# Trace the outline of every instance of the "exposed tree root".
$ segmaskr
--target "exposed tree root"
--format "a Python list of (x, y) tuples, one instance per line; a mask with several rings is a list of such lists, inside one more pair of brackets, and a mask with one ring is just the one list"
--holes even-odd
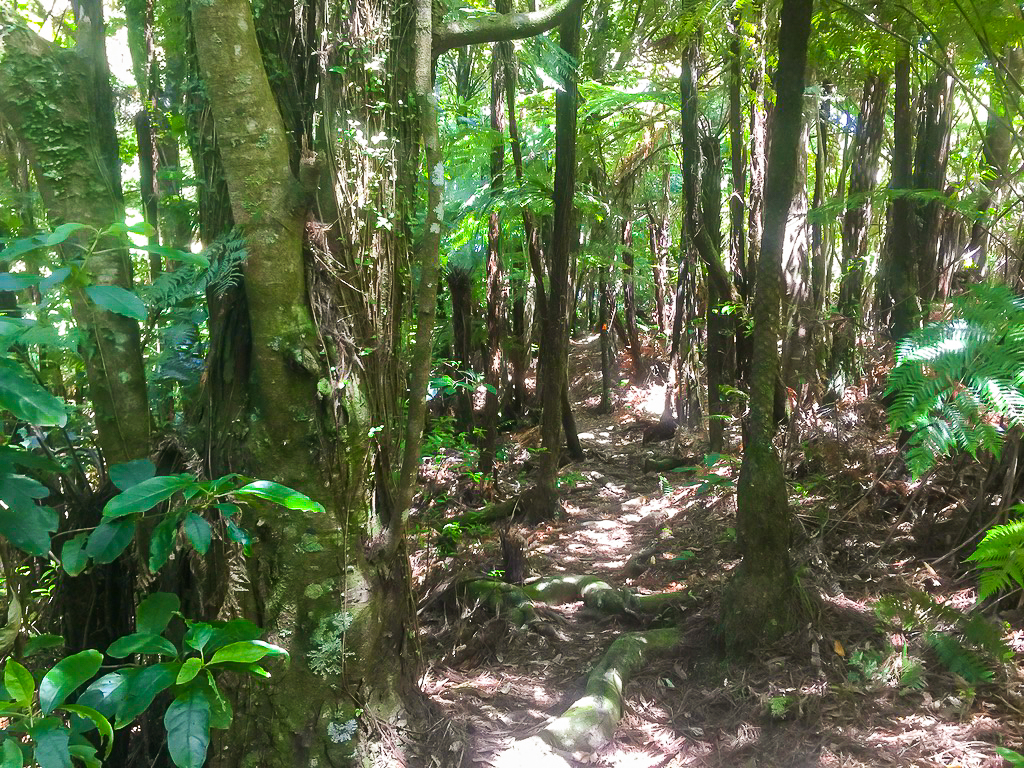
[(542, 730), (539, 736), (556, 749), (571, 753), (596, 751), (612, 738), (622, 716), (625, 685), (632, 674), (653, 656), (670, 651), (681, 642), (682, 634), (676, 627), (626, 634), (615, 641), (589, 676), (585, 694), (573, 704), (559, 717)]

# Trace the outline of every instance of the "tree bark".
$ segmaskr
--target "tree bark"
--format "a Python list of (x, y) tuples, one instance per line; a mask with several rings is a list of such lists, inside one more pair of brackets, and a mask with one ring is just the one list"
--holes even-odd
[(776, 105), (773, 118), (772, 139), (765, 183), (766, 218), (758, 265), (754, 312), (754, 340), (749, 423), (737, 493), (737, 535), (743, 559), (724, 596), (721, 631), (728, 646), (737, 649), (752, 649), (757, 643), (777, 638), (793, 627), (797, 606), (789, 554), (791, 524), (783, 467), (772, 443), (775, 427), (773, 415), (775, 385), (779, 374), (778, 344), (779, 340), (780, 270), (786, 223), (793, 190), (801, 128), (804, 79), (813, 0), (784, 0), (781, 12), (782, 24), (779, 37), (779, 63), (776, 78)]
[[(563, 86), (556, 94), (556, 142), (554, 200), (554, 228), (551, 247), (547, 312), (543, 327), (540, 366), (545, 378), (543, 393), (541, 425), (542, 452), (537, 479), (534, 516), (551, 517), (558, 507), (557, 479), (561, 441), (563, 389), (566, 385), (567, 341), (567, 317), (570, 262), (575, 218), (573, 201), (576, 167), (577, 77), (574, 69), (564, 66), (561, 79)], [(560, 29), (560, 46), (568, 58), (578, 61), (581, 18), (580, 9), (577, 5), (562, 22)]]
[(830, 397), (839, 397), (845, 388), (860, 379), (856, 359), (857, 339), (863, 323), (863, 293), (871, 212), (871, 196), (876, 184), (877, 166), (884, 134), (886, 101), (889, 86), (887, 78), (875, 74), (866, 79), (862, 95), (853, 151), (854, 155), (849, 183), (848, 202), (843, 218), (841, 283), (838, 307), (840, 325), (835, 331), (828, 373)]

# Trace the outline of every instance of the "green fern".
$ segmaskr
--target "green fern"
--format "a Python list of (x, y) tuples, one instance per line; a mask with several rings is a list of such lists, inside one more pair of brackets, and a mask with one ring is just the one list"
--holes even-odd
[(969, 683), (990, 682), (994, 676), (992, 671), (978, 653), (968, 648), (956, 637), (949, 634), (937, 632), (926, 633), (926, 640), (946, 667), (952, 672), (963, 678)]
[[(921, 639), (934, 650), (943, 665), (972, 684), (990, 681), (994, 676), (993, 667), (1011, 657), (1013, 652), (1006, 644), (1001, 627), (976, 611), (965, 615), (950, 604), (940, 603), (925, 592), (913, 592), (903, 595), (882, 597), (874, 606), (881, 632), (898, 631), (912, 641), (915, 637)], [(901, 681), (902, 687), (915, 687), (924, 670), (913, 671), (904, 663)], [(906, 681), (902, 680), (903, 673), (908, 676)]]
[[(967, 560), (974, 562), (981, 571), (979, 582), (979, 598), (984, 599), (1002, 590), (1015, 586), (1024, 587), (1024, 518), (991, 528)], [(1024, 505), (1019, 505), (1014, 508), (1018, 513), (1024, 513)]]
[(886, 394), (890, 401), (889, 416), (891, 427), (912, 432), (908, 442), (907, 463), (916, 478), (932, 467), (938, 459), (964, 450), (975, 457), (980, 450), (998, 455), (1002, 446), (1004, 426), (1024, 425), (1024, 300), (1000, 284), (980, 284), (953, 300), (950, 318), (944, 322), (932, 324), (911, 334), (897, 350), (897, 363), (890, 375)]

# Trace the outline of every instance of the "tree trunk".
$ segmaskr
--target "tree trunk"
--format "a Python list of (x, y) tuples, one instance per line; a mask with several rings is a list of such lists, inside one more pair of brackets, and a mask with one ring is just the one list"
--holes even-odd
[(458, 367), (455, 377), (457, 388), (455, 394), (455, 408), (457, 425), (459, 430), (466, 433), (472, 433), (474, 424), (471, 352), (473, 307), (472, 296), (472, 274), (470, 270), (459, 266), (449, 265), (446, 277), (452, 304), (452, 329), (454, 349), (454, 359)]
[(833, 398), (840, 396), (846, 387), (859, 381), (859, 367), (856, 362), (857, 339), (863, 324), (863, 289), (865, 276), (871, 213), (870, 196), (875, 187), (878, 161), (884, 134), (886, 101), (888, 90), (888, 79), (877, 75), (871, 75), (866, 79), (860, 103), (860, 113), (853, 147), (854, 157), (849, 181), (848, 204), (843, 216), (841, 281), (838, 308), (841, 323), (835, 330), (831, 358), (828, 368), (829, 396)]
[(779, 63), (776, 78), (776, 105), (773, 118), (772, 139), (765, 183), (765, 225), (758, 264), (756, 292), (754, 302), (754, 341), (749, 424), (737, 494), (737, 535), (743, 559), (724, 596), (721, 630), (726, 644), (735, 649), (752, 649), (758, 643), (777, 639), (794, 625), (797, 604), (789, 553), (791, 523), (783, 467), (773, 445), (774, 424), (773, 413), (775, 387), (779, 372), (778, 344), (779, 340), (780, 272), (786, 222), (793, 190), (801, 130), (804, 79), (813, 0), (783, 0), (779, 41)]
[[(913, 189), (944, 191), (951, 139), (953, 111), (953, 78), (943, 70), (937, 73), (925, 86), (920, 96), (918, 129), (914, 161)], [(942, 212), (944, 205), (940, 200), (917, 200), (915, 206), (917, 224), (914, 243), (919, 272), (919, 297), (925, 306), (937, 296), (939, 276), (938, 254)]]
[[(536, 507), (530, 514), (539, 517), (551, 517), (558, 507), (557, 479), (561, 441), (563, 391), (566, 379), (567, 351), (567, 313), (570, 263), (575, 217), (573, 202), (576, 166), (577, 81), (575, 69), (564, 65), (561, 78), (564, 88), (556, 92), (556, 106), (554, 210), (554, 228), (551, 247), (547, 312), (543, 325), (540, 366), (545, 378), (542, 403), (541, 434), (542, 450), (537, 482)], [(560, 25), (560, 46), (568, 58), (578, 61), (581, 15), (579, 7), (574, 7)]]
[[(480, 445), (479, 471), (488, 476), (494, 468), (503, 360), (501, 353), (504, 334), (503, 328), (507, 293), (503, 271), (502, 252), (501, 215), (497, 207), (489, 214), (487, 264), (487, 343), (484, 376), (487, 387), (483, 417), (483, 438)], [(492, 198), (497, 198), (503, 188), (505, 157), (504, 132), (506, 127), (505, 108), (507, 61), (513, 54), (511, 42), (499, 42), (492, 48), (490, 118), (494, 140), (490, 161), (490, 181)], [(511, 0), (496, 0), (495, 7), (497, 13), (511, 13)]]
[(882, 309), (890, 309), (889, 331), (893, 341), (899, 341), (918, 325), (920, 320), (919, 281), (918, 263), (915, 258), (915, 207), (909, 195), (914, 181), (912, 175), (913, 149), (913, 119), (911, 107), (911, 58), (909, 50), (905, 48), (896, 62), (894, 73), (894, 132), (893, 155), (890, 189), (892, 194), (890, 226), (885, 248), (882, 273), (884, 278), (881, 284), (885, 301)]
[(635, 293), (635, 262), (632, 246), (632, 206), (629, 198), (632, 192), (628, 188), (630, 182), (622, 182), (627, 186), (621, 189), (622, 203), (622, 215), (619, 241), (622, 247), (622, 295), (624, 319), (633, 367), (632, 381), (636, 385), (642, 384), (647, 375), (647, 366), (644, 358), (638, 329)]

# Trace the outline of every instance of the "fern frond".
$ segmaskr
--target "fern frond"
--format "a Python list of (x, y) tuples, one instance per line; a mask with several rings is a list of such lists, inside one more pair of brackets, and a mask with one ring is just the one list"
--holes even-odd
[[(992, 527), (967, 560), (975, 563), (981, 571), (979, 582), (979, 598), (984, 599), (997, 592), (1015, 585), (1024, 588), (1024, 518), (1006, 524)], [(1024, 507), (1019, 505), (1015, 508), (1019, 513)]]
[(957, 638), (949, 634), (936, 632), (927, 634), (926, 639), (941, 661), (950, 671), (965, 679), (968, 683), (973, 684), (984, 682), (990, 682), (994, 676), (993, 672), (977, 653), (965, 647)]

